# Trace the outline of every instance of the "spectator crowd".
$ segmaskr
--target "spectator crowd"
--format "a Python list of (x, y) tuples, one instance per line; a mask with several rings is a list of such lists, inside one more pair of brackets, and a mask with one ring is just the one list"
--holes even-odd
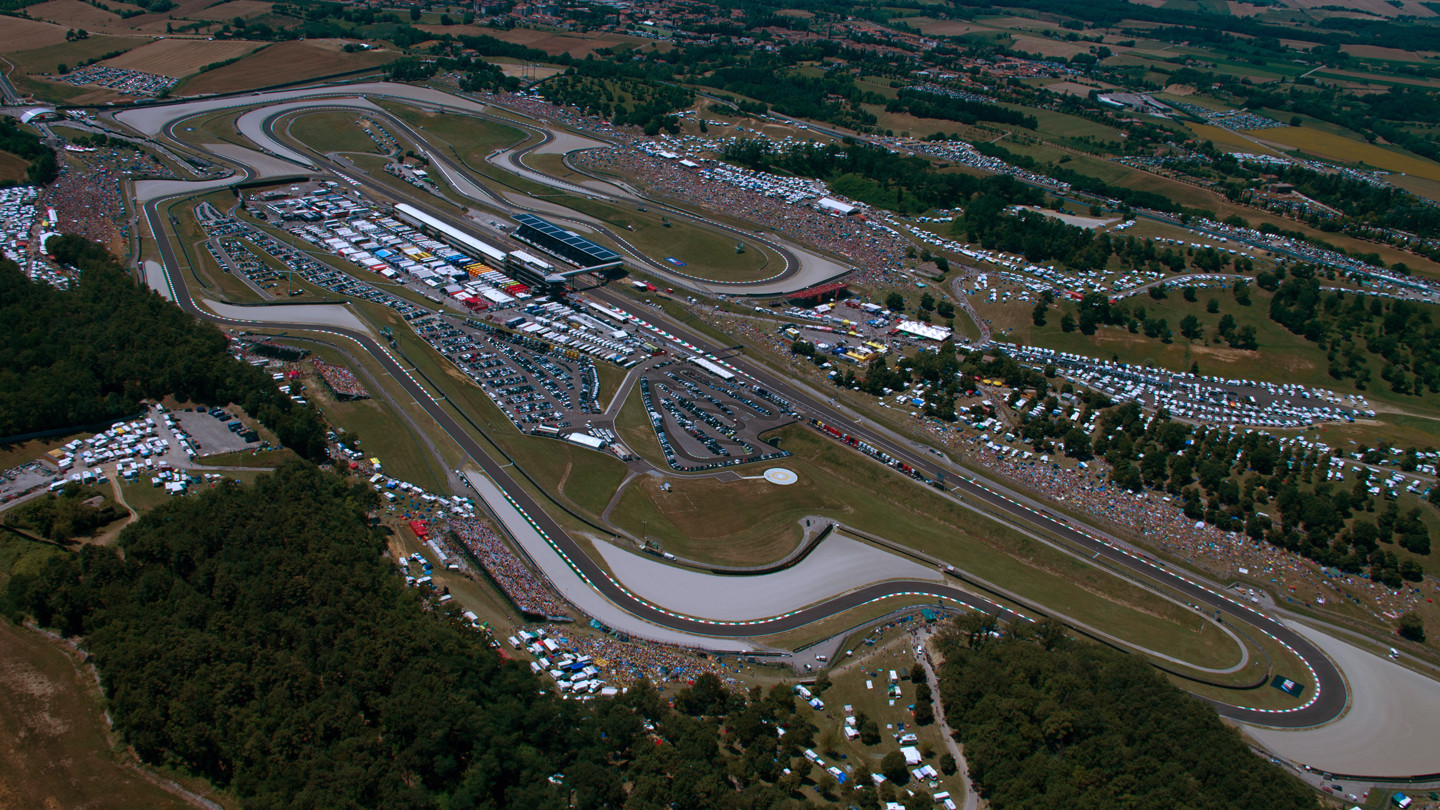
[(55, 230), (65, 233), (74, 233), (108, 246), (116, 246), (119, 239), (129, 235), (129, 227), (124, 222), (126, 211), (124, 181), (128, 178), (149, 178), (172, 179), (176, 176), (153, 156), (136, 150), (107, 147), (89, 151), (78, 152), (66, 150), (58, 178), (42, 192), (41, 203), (54, 209), (57, 216)]
[(570, 611), (495, 532), (478, 519), (469, 517), (447, 517), (442, 523), (473, 554), (493, 580), (523, 613), (542, 616), (568, 616)]
[(352, 372), (343, 367), (325, 363), (317, 358), (312, 358), (311, 361), (316, 371), (336, 395), (339, 399), (361, 399), (369, 397), (368, 391)]
[(851, 279), (856, 283), (874, 282), (904, 262), (908, 243), (894, 231), (870, 226), (869, 221), (859, 216), (842, 217), (820, 212), (804, 203), (789, 203), (783, 199), (716, 179), (707, 180), (700, 170), (640, 150), (619, 146), (605, 149), (588, 150), (571, 159), (579, 169), (625, 176), (654, 193), (727, 214), (763, 227), (774, 229), (797, 241), (849, 259), (861, 272)]
[(591, 657), (597, 665), (604, 669), (608, 678), (616, 684), (627, 685), (644, 678), (659, 686), (669, 683), (689, 683), (702, 674), (709, 673), (718, 677), (723, 684), (733, 689), (744, 688), (735, 675), (743, 668), (743, 664), (728, 665), (712, 658), (700, 658), (692, 651), (655, 642), (625, 642), (608, 636), (574, 633), (560, 626), (545, 626), (546, 633), (565, 639), (575, 651)]

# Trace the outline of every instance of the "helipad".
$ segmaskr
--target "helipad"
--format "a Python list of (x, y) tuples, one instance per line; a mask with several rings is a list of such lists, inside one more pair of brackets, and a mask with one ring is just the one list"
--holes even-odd
[(768, 470), (764, 474), (764, 478), (768, 481), (774, 484), (783, 486), (792, 484), (798, 482), (798, 476), (793, 471), (783, 468), (773, 468)]

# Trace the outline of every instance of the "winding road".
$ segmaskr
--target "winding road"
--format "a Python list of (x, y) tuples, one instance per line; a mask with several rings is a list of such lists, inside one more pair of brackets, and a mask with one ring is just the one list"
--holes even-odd
[[(607, 600), (643, 622), (690, 635), (736, 639), (782, 633), (872, 602), (902, 594), (945, 600), (977, 610), (1014, 617), (1008, 610), (967, 590), (934, 579), (900, 578), (859, 586), (790, 612), (765, 618), (720, 621), (674, 612), (635, 594), (611, 576), (523, 487), (511, 464), (493, 458), (456, 415), (412, 375), (411, 369), (362, 327), (344, 305), (238, 307), (197, 304), (165, 231), (161, 203), (216, 184), (164, 183), (135, 189), (150, 231), (157, 239), (162, 266), (147, 268), (146, 278), (185, 310), (198, 317), (233, 327), (255, 326), (330, 333), (356, 343), (384, 368), (535, 526), (572, 571)], [(948, 472), (951, 496), (1016, 526), (1056, 538), (1114, 569), (1161, 585), (1181, 601), (1197, 605), (1223, 621), (1269, 637), (1290, 649), (1310, 670), (1317, 687), (1299, 707), (1279, 712), (1211, 701), (1220, 713), (1233, 719), (1276, 728), (1302, 728), (1326, 723), (1340, 716), (1348, 703), (1347, 683), (1330, 659), (1309, 639), (1276, 620), (1224, 594), (1219, 586), (1206, 584), (1143, 557), (1113, 537), (1079, 528), (995, 484), (983, 484), (883, 427), (856, 418), (831, 405), (830, 398), (739, 356), (726, 359), (740, 371), (789, 400), (800, 412), (837, 426), (932, 477)], [(268, 105), (244, 116), (248, 127), (269, 127), (277, 117), (309, 104), (318, 107), (336, 103), (336, 96), (354, 97), (363, 89), (355, 86), (192, 102), (120, 113), (117, 118), (150, 136), (168, 135), (175, 122), (216, 109)], [(366, 93), (445, 107), (480, 106), (430, 89), (383, 83), (363, 86)], [(703, 351), (718, 352), (722, 346), (681, 324), (666, 325)], [(591, 292), (611, 304), (654, 319), (657, 314), (603, 289)], [(283, 155), (268, 130), (262, 140), (251, 139), (269, 158)], [(325, 170), (330, 161), (297, 154), (310, 174)], [(221, 183), (232, 184), (252, 178), (250, 169)], [(236, 164), (245, 153), (232, 151), (230, 155), (211, 154)], [(460, 166), (441, 160), (451, 172), (466, 176)], [(267, 106), (284, 101), (284, 110)]]

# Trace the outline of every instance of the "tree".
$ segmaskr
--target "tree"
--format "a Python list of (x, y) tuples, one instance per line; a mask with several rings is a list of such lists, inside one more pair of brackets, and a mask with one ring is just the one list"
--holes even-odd
[(1207, 302), (1206, 307), (1206, 311), (1211, 314), (1217, 314), (1220, 309), (1219, 299), (1211, 297)]
[(409, 17), (411, 21), (418, 21), (421, 17), (421, 11), (418, 5), (411, 7), (409, 11)]
[(899, 750), (889, 752), (882, 758), (880, 772), (887, 780), (896, 785), (905, 785), (909, 780), (909, 773), (904, 756)]
[(931, 311), (935, 310), (935, 300), (934, 296), (927, 292), (922, 294), (920, 301), (920, 306), (922, 310)]
[(905, 308), (905, 298), (898, 292), (890, 292), (885, 299), (885, 305), (887, 309), (896, 312), (903, 312)]
[(1048, 307), (1046, 299), (1042, 298), (1037, 301), (1035, 306), (1032, 311), (1032, 321), (1037, 326), (1045, 326)]
[(1075, 320), (1070, 313), (1066, 312), (1062, 316), (1060, 324), (1063, 332), (1067, 333), (1075, 331), (1076, 326)]
[(1255, 327), (1250, 325), (1245, 325), (1239, 329), (1231, 344), (1234, 348), (1250, 350), (1254, 350), (1258, 348), (1257, 334)]
[(1237, 280), (1233, 286), (1233, 294), (1236, 301), (1243, 306), (1249, 306), (1251, 303), (1251, 295), (1248, 282), (1241, 280)]
[(1405, 611), (1399, 618), (1397, 625), (1397, 631), (1401, 637), (1414, 642), (1423, 643), (1426, 639), (1423, 618), (1417, 613), (1413, 611)]
[(878, 722), (863, 712), (857, 714), (857, 728), (860, 740), (863, 744), (868, 746), (878, 744), (881, 739), (881, 735)]
[(1182, 335), (1189, 340), (1197, 340), (1203, 337), (1203, 332), (1198, 318), (1193, 315), (1187, 315), (1180, 321), (1180, 330)]
[(940, 769), (943, 774), (948, 776), (956, 773), (958, 769), (957, 762), (954, 756), (947, 752), (941, 756), (940, 763)]

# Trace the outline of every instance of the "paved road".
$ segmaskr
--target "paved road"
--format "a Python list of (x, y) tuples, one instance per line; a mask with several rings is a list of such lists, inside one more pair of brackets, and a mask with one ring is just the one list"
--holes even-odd
[(776, 571), (744, 576), (722, 575), (668, 565), (655, 557), (602, 542), (594, 544), (615, 577), (644, 600), (673, 611), (731, 621), (752, 620), (781, 615), (827, 599), (838, 593), (889, 579), (918, 579), (940, 584), (945, 580), (939, 571), (899, 555), (833, 532), (799, 563)]
[(1339, 720), (1322, 728), (1298, 730), (1251, 729), (1249, 733), (1262, 745), (1293, 760), (1330, 773), (1354, 773), (1375, 776), (1405, 776), (1440, 773), (1440, 691), (1434, 681), (1331, 635), (1296, 622), (1294, 628), (1341, 662), (1352, 683), (1385, 686), (1356, 692), (1352, 709)]
[[(436, 402), (397, 358), (362, 331), (339, 327), (329, 330), (357, 342), (397, 379), (500, 488), (504, 489), (550, 538), (574, 569), (607, 598), (643, 620), (686, 633), (734, 638), (787, 631), (869, 602), (906, 592), (950, 600), (989, 612), (1001, 611), (995, 604), (954, 587), (921, 580), (902, 580), (868, 586), (782, 616), (747, 622), (721, 622), (679, 615), (635, 597), (610, 578), (510, 475), (511, 467), (492, 460), (481, 446), (440, 403)], [(981, 503), (1008, 519), (1060, 537), (1115, 566), (1164, 583), (1184, 598), (1285, 643), (1310, 665), (1319, 688), (1302, 708), (1278, 713), (1216, 703), (1217, 709), (1235, 719), (1282, 727), (1303, 727), (1331, 721), (1342, 712), (1348, 699), (1344, 680), (1329, 659), (1310, 641), (1276, 621), (1212, 589), (1144, 559), (1121, 546), (1116, 539), (1095, 536), (979, 484), (961, 479), (953, 491), (969, 501)], [(264, 325), (305, 330), (316, 328), (308, 322), (261, 321), (254, 312), (240, 314), (245, 320), (211, 315), (195, 307), (170, 243), (159, 240), (169, 285), (178, 304), (198, 316), (238, 325)], [(822, 418), (839, 421), (845, 417), (828, 405), (824, 397), (797, 386), (739, 357), (730, 361), (798, 406)], [(851, 422), (845, 429), (933, 477), (938, 467), (934, 459), (915, 451), (911, 444), (871, 424)], [(164, 233), (156, 198), (143, 206), (153, 234)], [(686, 334), (692, 342), (711, 351), (720, 349), (702, 335)], [(612, 303), (635, 309), (628, 301), (612, 299)], [(653, 310), (643, 310), (648, 318), (654, 318)]]

